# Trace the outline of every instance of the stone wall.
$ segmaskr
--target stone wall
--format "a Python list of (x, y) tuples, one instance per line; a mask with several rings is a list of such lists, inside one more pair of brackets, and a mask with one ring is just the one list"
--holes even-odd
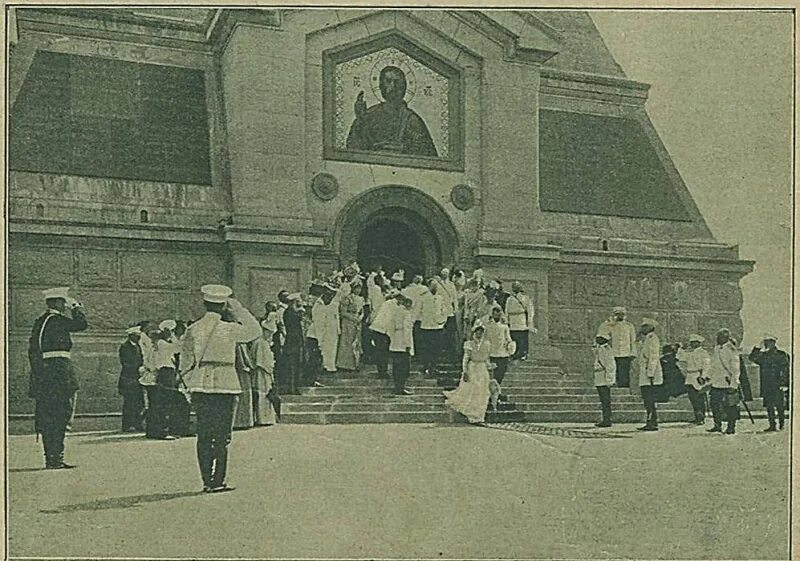
[(625, 267), (581, 266), (558, 263), (553, 266), (548, 279), (549, 335), (552, 343), (562, 349), (566, 368), (586, 372), (589, 377), (591, 369), (591, 346), (599, 326), (611, 313), (612, 306), (623, 305), (628, 309), (628, 319), (636, 325), (644, 317), (652, 317), (660, 323), (656, 331), (663, 344), (674, 342), (686, 343), (689, 334), (698, 333), (706, 338), (706, 346), (711, 346), (716, 331), (723, 327), (729, 328), (736, 339), (741, 341), (742, 323), (739, 313), (742, 303), (742, 294), (738, 282), (738, 275), (731, 273)]
[(52, 237), (11, 237), (9, 262), (9, 397), (11, 414), (32, 412), (33, 402), (26, 397), (29, 370), (27, 356), (29, 331), (34, 320), (45, 310), (40, 290), (55, 286), (71, 286), (73, 296), (83, 303), (86, 309), (90, 329), (74, 337), (75, 347), (74, 359), (82, 389), (78, 412), (119, 411), (120, 403), (116, 393), (116, 382), (119, 371), (117, 348), (124, 339), (124, 329), (143, 319), (158, 321), (169, 318), (189, 319), (199, 317), (204, 310), (196, 288), (205, 283), (229, 282), (225, 257), (213, 246), (204, 247), (198, 244), (171, 244), (130, 240), (115, 241)]

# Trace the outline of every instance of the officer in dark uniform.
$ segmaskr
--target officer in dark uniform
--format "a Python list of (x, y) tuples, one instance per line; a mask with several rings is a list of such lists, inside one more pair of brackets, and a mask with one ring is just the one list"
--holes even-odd
[(82, 306), (68, 295), (68, 287), (43, 290), (47, 311), (34, 322), (29, 345), (29, 358), (31, 373), (29, 393), (36, 401), (36, 429), (42, 436), (47, 469), (68, 469), (74, 467), (64, 462), (64, 438), (71, 411), (70, 400), (78, 388), (77, 380), (73, 367), (70, 354), (72, 346), (71, 333), (86, 330), (87, 324)]
[(764, 432), (776, 432), (776, 409), (779, 429), (783, 430), (785, 422), (784, 411), (785, 407), (783, 388), (789, 386), (790, 366), (789, 354), (776, 348), (776, 338), (771, 335), (765, 335), (763, 339), (763, 348), (754, 347), (749, 357), (751, 361), (757, 364), (760, 370), (760, 389), (765, 409), (767, 410), (769, 426)]
[(118, 384), (118, 392), (123, 397), (122, 414), (122, 431), (127, 432), (143, 431), (144, 390), (139, 383), (140, 371), (143, 365), (143, 353), (140, 345), (141, 335), (141, 329), (138, 325), (126, 330), (127, 338), (125, 342), (121, 344), (118, 351), (121, 368)]

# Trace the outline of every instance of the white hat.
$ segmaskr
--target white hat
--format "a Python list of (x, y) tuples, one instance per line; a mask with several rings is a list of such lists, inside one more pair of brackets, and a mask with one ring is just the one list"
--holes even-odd
[(484, 329), (485, 331), (485, 326), (483, 322), (479, 319), (477, 319), (473, 325), (471, 331), (474, 332), (479, 329)]
[(224, 285), (212, 284), (202, 285), (201, 290), (204, 301), (212, 303), (226, 303), (233, 292), (231, 288)]
[(125, 330), (126, 334), (141, 334), (141, 327), (137, 325), (138, 326), (132, 326)]
[(404, 270), (400, 269), (392, 275), (391, 280), (396, 281), (401, 281), (401, 283), (404, 279)]
[(777, 337), (771, 334), (765, 334), (762, 339), (765, 340), (770, 340), (777, 341)]
[(688, 337), (689, 342), (695, 342), (702, 343), (706, 340), (701, 335), (697, 334), (692, 334)]
[(657, 327), (659, 325), (657, 321), (651, 318), (642, 318), (641, 322), (639, 323), (642, 325), (648, 325), (653, 327)]
[(68, 297), (69, 287), (57, 287), (59, 288), (54, 288), (43, 290), (42, 294), (45, 300), (58, 298), (66, 300)]
[(295, 292), (297, 293), (292, 293), (287, 296), (287, 301), (299, 300), (303, 299), (300, 292)]
[(159, 327), (160, 330), (173, 330), (175, 329), (177, 325), (175, 321), (171, 319), (167, 319), (160, 322)]
[(616, 314), (617, 313), (623, 313), (623, 314), (627, 313), (626, 308), (622, 306), (617, 306), (612, 309), (612, 313)]

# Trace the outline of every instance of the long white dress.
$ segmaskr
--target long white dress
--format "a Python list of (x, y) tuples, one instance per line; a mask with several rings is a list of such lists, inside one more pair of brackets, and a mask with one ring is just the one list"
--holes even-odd
[(451, 408), (467, 417), (469, 423), (477, 423), (484, 422), (490, 395), (490, 374), (488, 369), (491, 352), (491, 343), (485, 338), (478, 344), (471, 340), (464, 343), (463, 371), (468, 374), (469, 381), (462, 379), (458, 387), (454, 390), (444, 392), (446, 403)]

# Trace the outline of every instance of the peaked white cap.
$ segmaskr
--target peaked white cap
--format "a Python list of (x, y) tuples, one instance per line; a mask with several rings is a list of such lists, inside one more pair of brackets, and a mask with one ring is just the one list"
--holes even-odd
[(231, 288), (224, 285), (210, 284), (201, 287), (201, 291), (204, 301), (214, 303), (225, 303), (233, 292)]
[(141, 327), (137, 325), (138, 326), (132, 326), (125, 330), (126, 334), (141, 334)]
[(59, 298), (64, 299), (68, 298), (69, 287), (59, 287), (47, 289), (42, 291), (42, 294), (45, 300)]
[(705, 341), (704, 337), (698, 334), (692, 334), (688, 337), (689, 342), (695, 342), (702, 343)]
[(167, 320), (163, 320), (159, 325), (159, 329), (162, 330), (173, 330), (175, 329), (177, 325), (175, 321), (176, 320), (168, 319)]

